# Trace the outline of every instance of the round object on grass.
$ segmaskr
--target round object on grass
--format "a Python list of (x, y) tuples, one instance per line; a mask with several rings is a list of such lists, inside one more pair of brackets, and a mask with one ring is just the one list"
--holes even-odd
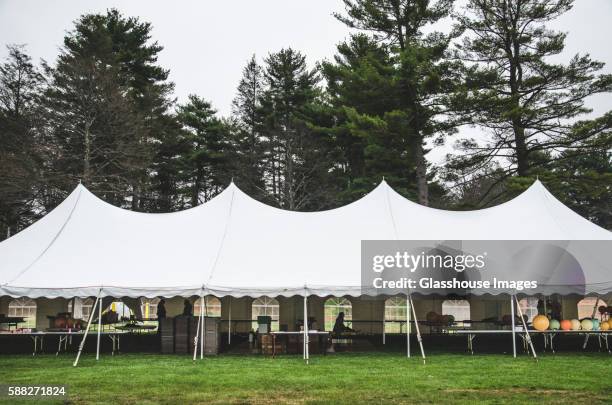
[(580, 330), (581, 328), (581, 323), (580, 321), (576, 319), (573, 319), (569, 322), (571, 322), (571, 330)]
[(562, 330), (571, 330), (572, 326), (571, 321), (569, 320), (563, 320), (560, 322), (560, 326)]
[(544, 315), (538, 315), (533, 319), (532, 324), (535, 329), (539, 331), (543, 331), (548, 329), (550, 322), (548, 318)]
[(584, 330), (592, 330), (593, 328), (593, 323), (591, 319), (583, 319), (581, 322), (581, 329)]
[(558, 320), (554, 319), (551, 319), (549, 323), (549, 329), (552, 330), (559, 330), (560, 328), (560, 323)]

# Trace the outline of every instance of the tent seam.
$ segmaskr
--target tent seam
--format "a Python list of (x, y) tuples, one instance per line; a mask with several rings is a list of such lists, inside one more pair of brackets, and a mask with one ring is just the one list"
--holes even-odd
[(54, 244), (63, 232), (73, 215), (78, 205), (82, 192), (82, 188), (80, 188), (74, 205), (69, 214), (57, 233), (52, 239), (45, 249), (27, 266), (21, 271), (12, 279), (6, 282), (3, 286), (7, 286), (22, 276), (34, 266), (47, 252)]
[(386, 200), (390, 218), (393, 229), (395, 240), (399, 240), (399, 236), (395, 220), (393, 213), (389, 196), (389, 188), (387, 187), (385, 191)]
[(232, 189), (231, 199), (226, 222), (222, 236), (216, 256), (214, 261), (206, 284), (210, 284), (222, 251), (228, 231), (232, 213), (233, 211), (233, 206), (235, 193), (235, 189)]

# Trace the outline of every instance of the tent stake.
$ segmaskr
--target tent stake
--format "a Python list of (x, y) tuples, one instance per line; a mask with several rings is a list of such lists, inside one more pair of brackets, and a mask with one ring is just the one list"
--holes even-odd
[(515, 324), (515, 316), (514, 305), (513, 296), (511, 296), (511, 315), (512, 339), (513, 353), (513, 357), (516, 358), (517, 357), (516, 348)]
[(526, 334), (526, 340), (528, 344), (532, 351), (534, 359), (538, 360), (537, 359), (537, 357), (534, 346), (529, 333), (528, 330), (525, 320), (523, 317), (522, 311), (517, 297), (514, 294), (514, 298), (515, 300), (517, 305), (517, 309), (522, 322), (523, 328)]
[(83, 350), (86, 339), (92, 323), (96, 308), (99, 302), (100, 298), (100, 293), (96, 298), (90, 314), (88, 322), (85, 333), (81, 341), (77, 355), (77, 356), (73, 364), (74, 368), (78, 365), (79, 359)]
[(101, 335), (102, 321), (102, 301), (100, 301), (98, 308), (98, 323), (97, 338), (96, 359), (97, 360), (99, 360), (100, 346)]
[(426, 357), (424, 351), (422, 340), (422, 336), (421, 336), (416, 312), (411, 295), (410, 293), (409, 295), (410, 305), (412, 309), (412, 313), (414, 317), (416, 331), (417, 333), (417, 338), (420, 348), (423, 360), (423, 364), (427, 363), (426, 362)]

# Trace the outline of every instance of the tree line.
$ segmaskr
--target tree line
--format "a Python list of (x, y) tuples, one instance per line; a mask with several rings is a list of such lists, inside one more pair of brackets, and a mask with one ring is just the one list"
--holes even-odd
[[(229, 117), (221, 117), (203, 95), (190, 95), (184, 103), (176, 103), (168, 71), (156, 61), (162, 46), (152, 39), (152, 25), (113, 9), (103, 13), (82, 15), (66, 35), (56, 62), (35, 64), (22, 45), (9, 45), (7, 58), (0, 64), (0, 238), (19, 231), (54, 208), (80, 182), (109, 203), (141, 212), (169, 212), (192, 207), (210, 199), (233, 181), (244, 191), (262, 202), (290, 210), (309, 211), (338, 207), (365, 195), (384, 178), (397, 191), (420, 204), (449, 209), (475, 209), (498, 204), (515, 196), (539, 177), (563, 202), (582, 215), (608, 229), (612, 228), (612, 112), (593, 118), (585, 102), (592, 95), (612, 92), (612, 75), (602, 73), (604, 64), (582, 53), (562, 63), (553, 58), (563, 52), (566, 33), (550, 30), (549, 23), (571, 9), (572, 0), (468, 0), (464, 7), (455, 7), (452, 0), (344, 0), (344, 6), (334, 17), (351, 28), (350, 38), (338, 44), (332, 60), (310, 61), (299, 50), (288, 48), (269, 53), (260, 63), (254, 55), (244, 67)], [(427, 153), (457, 138), (458, 128), (478, 128), (478, 136), (461, 135), (442, 164), (428, 163)], [(435, 29), (444, 20), (453, 22), (447, 33)]]

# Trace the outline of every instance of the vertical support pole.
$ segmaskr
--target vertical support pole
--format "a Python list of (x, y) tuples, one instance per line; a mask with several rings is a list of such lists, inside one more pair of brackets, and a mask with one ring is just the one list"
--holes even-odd
[(308, 338), (309, 340), (308, 325), (308, 320), (307, 297), (306, 292), (305, 290), (304, 299), (304, 328), (303, 326), (304, 334), (304, 359), (307, 365), (308, 363), (309, 365), (309, 345)]
[(231, 345), (231, 305), (231, 296), (229, 296), (229, 307), (228, 326), (228, 346)]
[(207, 309), (204, 295), (202, 295), (201, 298), (201, 315), (200, 313), (201, 319), (200, 344), (200, 358), (202, 361), (203, 357), (204, 350), (205, 344), (205, 316), (207, 312)]
[(523, 328), (526, 335), (526, 340), (528, 344), (531, 349), (534, 359), (536, 359), (537, 361), (537, 357), (534, 346), (529, 333), (525, 320), (523, 317), (522, 310), (520, 307), (518, 299), (515, 294), (514, 298), (517, 305), (517, 309), (519, 313), (520, 319), (521, 319)]
[(513, 353), (513, 357), (515, 358), (517, 357), (516, 348), (515, 324), (515, 316), (514, 303), (513, 296), (510, 297), (511, 303), (511, 317), (512, 339)]
[(409, 294), (410, 305), (412, 309), (412, 313), (414, 317), (415, 326), (417, 334), (417, 338), (420, 348), (423, 360), (424, 365), (426, 361), (426, 357), (424, 351), (422, 340), (422, 336), (421, 336), (416, 312), (411, 295)]
[(382, 344), (385, 345), (386, 343), (386, 300), (383, 300), (383, 311), (382, 330)]
[(411, 322), (411, 318), (410, 311), (411, 309), (410, 302), (408, 294), (406, 294), (406, 308), (407, 312), (406, 317), (406, 333), (407, 353), (407, 357), (410, 358), (411, 356), (410, 340)]
[(96, 360), (99, 360), (100, 346), (101, 337), (102, 319), (102, 298), (100, 298), (100, 300), (98, 308), (98, 322), (97, 339)]
[[(593, 310), (592, 314), (591, 319), (595, 319), (595, 318), (597, 311), (599, 300), (599, 296), (596, 296), (595, 304)], [(583, 344), (583, 350), (586, 349), (588, 342), (589, 338), (589, 334), (587, 333), (585, 336)]]
[[(543, 295), (542, 295), (544, 311), (544, 316), (547, 316), (548, 318), (547, 303), (547, 296)], [(548, 350), (547, 349), (548, 344), (548, 340), (546, 334), (544, 334), (544, 351)]]
[(79, 359), (81, 354), (88, 334), (92, 323), (96, 308), (98, 304), (100, 299), (100, 295), (97, 296), (91, 311), (86, 329), (78, 350), (77, 356), (73, 364), (74, 368), (78, 365)]

